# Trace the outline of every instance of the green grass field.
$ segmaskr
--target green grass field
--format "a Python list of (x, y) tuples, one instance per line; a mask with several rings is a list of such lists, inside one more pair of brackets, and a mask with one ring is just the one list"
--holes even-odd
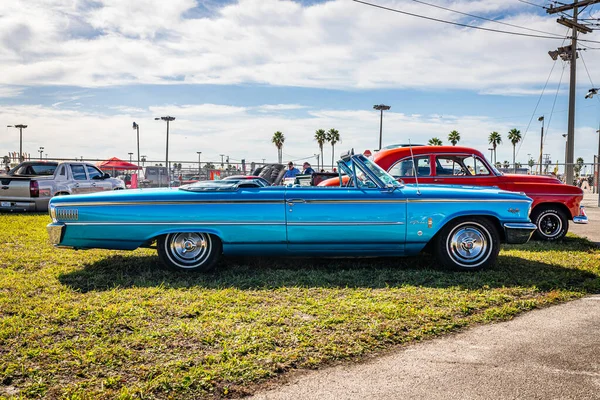
[(437, 267), (431, 256), (401, 259), (235, 259), (223, 261), (216, 272), (205, 275), (179, 273), (161, 269), (153, 249), (124, 252), (93, 250), (81, 252), (50, 247), (44, 226), (50, 221), (47, 215), (0, 215), (0, 397), (44, 398), (196, 398), (205, 396), (232, 397), (251, 392), (255, 385), (292, 369), (320, 367), (335, 360), (352, 359), (400, 344), (407, 344), (475, 324), (504, 320), (527, 310), (600, 292), (600, 251), (584, 240), (572, 237), (559, 244), (533, 243), (522, 246), (504, 246), (495, 269), (473, 273), (450, 272)]

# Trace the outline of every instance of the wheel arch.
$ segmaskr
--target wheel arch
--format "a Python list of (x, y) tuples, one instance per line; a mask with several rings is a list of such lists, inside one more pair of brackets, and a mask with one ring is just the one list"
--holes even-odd
[(196, 227), (192, 228), (182, 227), (172, 227), (170, 228), (162, 229), (153, 233), (146, 238), (143, 242), (151, 242), (157, 240), (161, 237), (169, 234), (186, 232), (193, 233), (206, 233), (215, 236), (224, 244), (224, 241), (222, 232), (213, 228), (201, 228)]
[(530, 216), (535, 215), (535, 213), (541, 210), (555, 207), (565, 215), (569, 221), (573, 219), (571, 212), (568, 207), (564, 204), (559, 202), (542, 202), (537, 204), (531, 209)]
[(504, 230), (501, 224), (498, 216), (491, 214), (480, 213), (482, 214), (456, 215), (447, 219), (442, 225), (438, 227), (437, 231), (429, 240), (425, 246), (423, 250), (429, 253), (432, 251), (432, 247), (445, 227), (449, 224), (464, 220), (468, 220), (471, 218), (482, 218), (487, 220), (493, 225), (497, 232), (499, 236), (501, 242), (505, 242), (506, 238)]

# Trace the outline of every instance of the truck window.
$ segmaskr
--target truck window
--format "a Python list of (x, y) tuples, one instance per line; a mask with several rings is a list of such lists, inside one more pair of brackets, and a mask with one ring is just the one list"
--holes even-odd
[(86, 167), (89, 177), (89, 179), (98, 179), (102, 177), (104, 175), (98, 169), (92, 166), (86, 165)]
[(87, 179), (84, 167), (83, 165), (71, 165), (71, 170), (73, 175), (73, 179), (76, 180), (85, 180)]

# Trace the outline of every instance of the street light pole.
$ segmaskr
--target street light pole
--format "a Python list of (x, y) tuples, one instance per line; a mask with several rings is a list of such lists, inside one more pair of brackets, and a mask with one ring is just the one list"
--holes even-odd
[(200, 150), (198, 153), (197, 151), (198, 157), (198, 165), (199, 163), (198, 169), (198, 173), (200, 179), (201, 173), (201, 156), (202, 152)]
[(175, 117), (167, 116), (163, 116), (165, 117), (156, 117), (155, 120), (162, 120), (167, 122), (166, 141), (166, 162), (168, 186), (170, 187), (170, 171), (168, 158), (169, 146), (169, 124), (170, 122), (175, 120)]
[[(598, 207), (600, 207), (600, 129), (596, 132), (599, 134), (598, 141), (598, 150), (596, 168), (596, 174), (595, 178), (596, 182), (596, 192), (599, 196), (598, 201)], [(585, 97), (586, 99), (591, 98), (593, 98), (596, 94), (597, 96), (600, 89), (600, 88), (593, 88), (589, 89), (588, 93)]]
[(381, 104), (377, 105), (373, 105), (373, 109), (381, 111), (380, 112), (380, 126), (379, 145), (379, 150), (381, 150), (382, 146), (382, 125), (383, 111), (385, 110), (389, 110), (391, 107), (387, 105)]
[(22, 142), (22, 130), (28, 127), (24, 124), (18, 124), (16, 125), (7, 125), (7, 127), (11, 127), (18, 128), (20, 131), (20, 138), (19, 157), (19, 162), (20, 162), (24, 161), (23, 157)]
[(40, 160), (44, 159), (43, 158), (43, 155), (44, 147), (40, 147), (38, 151), (40, 154)]
[(132, 128), (136, 130), (137, 132), (137, 165), (139, 169), (140, 163), (140, 157), (139, 138), (139, 125), (135, 122), (133, 122), (133, 124)]
[(488, 149), (490, 152), (490, 162), (491, 162), (494, 167), (496, 165), (493, 165), (493, 153), (494, 149), (492, 148), (488, 148)]

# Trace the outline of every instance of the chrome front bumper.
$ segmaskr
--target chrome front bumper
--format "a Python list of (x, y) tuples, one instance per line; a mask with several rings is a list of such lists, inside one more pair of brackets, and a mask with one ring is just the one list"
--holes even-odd
[(506, 242), (510, 244), (522, 244), (527, 243), (537, 228), (535, 224), (531, 223), (505, 223), (504, 226), (505, 234), (506, 238)]
[(580, 206), (580, 212), (578, 216), (573, 217), (573, 222), (577, 224), (588, 224), (588, 220), (587, 215), (586, 215), (584, 206)]
[(52, 223), (48, 225), (47, 226), (47, 230), (51, 244), (56, 246), (60, 244), (64, 235), (65, 228), (66, 228), (64, 224), (60, 223)]

